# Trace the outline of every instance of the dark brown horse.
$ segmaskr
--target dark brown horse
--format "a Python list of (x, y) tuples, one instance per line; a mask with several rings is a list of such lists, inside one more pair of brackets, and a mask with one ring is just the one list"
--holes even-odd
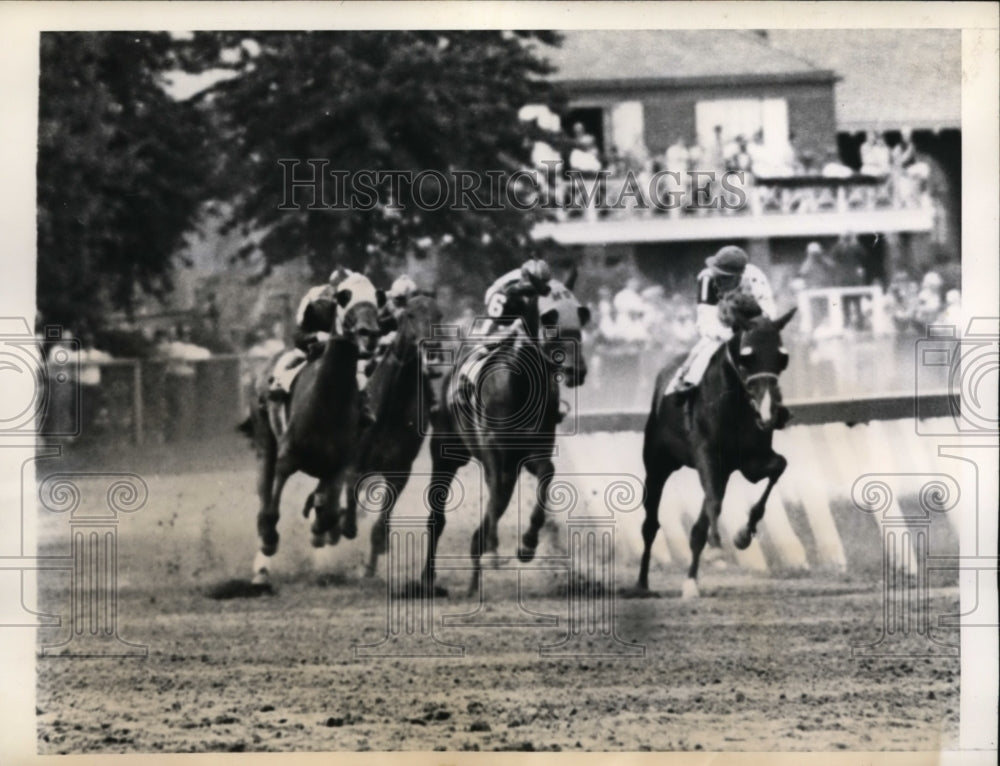
[[(340, 519), (337, 510), (339, 480), (355, 458), (361, 438), (359, 392), (357, 377), (358, 360), (372, 356), (380, 333), (377, 303), (384, 303), (384, 295), (379, 291), (375, 300), (361, 299), (348, 288), (337, 291), (335, 311), (329, 338), (319, 356), (308, 361), (296, 378), (291, 390), (286, 419), (282, 410), (284, 402), (262, 402), (254, 409), (254, 436), (257, 449), (259, 510), (257, 521), (260, 549), (254, 564), (254, 584), (267, 584), (269, 577), (269, 559), (277, 551), (279, 536), (277, 528), (282, 490), (290, 475), (301, 471), (319, 479), (318, 489), (310, 496), (310, 503), (317, 508), (312, 527), (313, 545), (322, 545), (325, 536), (335, 541), (339, 534)], [(353, 519), (344, 520), (345, 536), (355, 525)]]
[(699, 385), (682, 404), (674, 394), (664, 397), (664, 391), (681, 359), (659, 372), (644, 436), (643, 458), (646, 472), (645, 520), (642, 527), (644, 545), (637, 587), (640, 592), (648, 591), (648, 573), (651, 548), (659, 528), (658, 511), (665, 482), (672, 473), (683, 466), (696, 468), (705, 494), (701, 512), (690, 533), (691, 563), (682, 593), (685, 598), (696, 597), (699, 560), (706, 541), (715, 547), (721, 546), (717, 523), (727, 482), (731, 474), (738, 470), (750, 481), (769, 480), (760, 499), (752, 506), (747, 524), (735, 535), (734, 543), (738, 549), (747, 549), (763, 516), (768, 496), (787, 465), (785, 458), (771, 449), (776, 412), (782, 406), (778, 377), (788, 363), (788, 355), (781, 342), (780, 333), (794, 315), (795, 308), (771, 322), (753, 301), (751, 308), (733, 312), (733, 336), (715, 352)]
[(432, 294), (418, 292), (408, 296), (404, 305), (395, 316), (396, 334), (372, 373), (367, 389), (375, 421), (366, 431), (360, 445), (358, 462), (352, 467), (360, 481), (349, 480), (348, 505), (347, 517), (353, 519), (361, 485), (374, 474), (380, 475), (383, 483), (365, 496), (378, 502), (380, 515), (371, 532), (371, 553), (366, 569), (367, 576), (374, 576), (379, 556), (386, 552), (386, 528), (395, 503), (408, 482), (412, 465), (423, 444), (429, 425), (429, 409), (432, 368), (427, 365), (426, 355), (434, 353), (433, 327), (441, 322), (442, 315)]
[[(432, 478), (428, 489), (430, 544), (420, 589), (424, 593), (433, 590), (436, 546), (445, 525), (445, 509), (452, 481), (458, 469), (474, 458), (482, 464), (489, 495), (487, 511), (470, 543), (474, 569), (468, 592), (478, 592), (482, 555), (498, 550), (497, 525), (509, 502), (522, 468), (538, 478), (536, 502), (517, 553), (521, 561), (533, 559), (548, 505), (548, 489), (554, 473), (553, 456), (560, 401), (560, 379), (571, 387), (583, 384), (587, 370), (579, 346), (581, 329), (589, 319), (589, 309), (580, 305), (568, 288), (553, 279), (549, 296), (532, 296), (530, 315), (519, 330), (487, 350), (482, 340), (467, 338), (465, 352), (444, 380), (445, 397), (431, 437)], [(472, 384), (460, 376), (464, 360), (475, 355), (479, 369)]]

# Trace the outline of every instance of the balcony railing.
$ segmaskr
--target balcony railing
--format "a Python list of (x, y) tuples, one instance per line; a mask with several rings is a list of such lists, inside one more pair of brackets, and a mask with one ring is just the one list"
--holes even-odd
[(557, 221), (633, 220), (637, 218), (736, 215), (781, 215), (828, 212), (841, 213), (895, 210), (931, 209), (930, 196), (909, 179), (854, 174), (846, 177), (807, 175), (769, 178), (730, 174), (715, 181), (706, 174), (687, 173), (674, 175), (639, 173), (625, 177), (599, 174), (580, 175), (569, 180), (560, 177), (542, 187), (542, 197)]
[(728, 175), (716, 182), (706, 174), (655, 175), (640, 173), (623, 177), (597, 174), (573, 177), (538, 178), (537, 200), (549, 213), (550, 221), (537, 226), (533, 235), (540, 239), (550, 237), (563, 244), (581, 244), (623, 242), (683, 241), (721, 238), (763, 238), (787, 236), (838, 236), (846, 229), (892, 232), (932, 231), (935, 221), (936, 207), (921, 182), (907, 177), (854, 175), (843, 177), (808, 175), (774, 178)]

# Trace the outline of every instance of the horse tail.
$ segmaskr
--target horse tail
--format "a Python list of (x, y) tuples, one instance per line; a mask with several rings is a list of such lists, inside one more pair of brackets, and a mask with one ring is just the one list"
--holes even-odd
[(668, 368), (662, 368), (658, 373), (655, 379), (649, 417), (647, 425), (654, 423), (658, 419), (663, 397), (663, 392), (666, 386), (669, 382), (668, 372)]
[(236, 426), (236, 430), (248, 438), (252, 440), (255, 434), (254, 419), (252, 414), (248, 414), (247, 417)]
[(253, 443), (255, 444), (258, 434), (266, 433), (269, 429), (267, 423), (267, 411), (266, 404), (263, 398), (259, 396), (251, 406), (250, 410), (244, 420), (237, 424), (235, 431), (241, 433)]

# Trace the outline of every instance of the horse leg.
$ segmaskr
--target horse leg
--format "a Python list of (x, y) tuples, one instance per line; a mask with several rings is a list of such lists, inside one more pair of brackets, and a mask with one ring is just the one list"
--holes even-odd
[(322, 548), (326, 543), (326, 534), (331, 524), (331, 516), (329, 510), (331, 486), (330, 479), (322, 479), (318, 483), (316, 488), (307, 500), (307, 506), (311, 505), (315, 512), (310, 529), (311, 537), (311, 545), (316, 548)]
[(754, 466), (743, 469), (744, 477), (753, 482), (757, 481), (767, 476), (768, 482), (761, 497), (751, 508), (747, 524), (740, 529), (734, 537), (734, 544), (739, 550), (747, 549), (756, 533), (757, 527), (765, 512), (765, 506), (772, 489), (787, 467), (787, 461), (782, 455), (772, 452), (769, 458), (760, 466)]
[(392, 511), (399, 496), (407, 484), (409, 476), (396, 476), (384, 479), (387, 485), (384, 498), (378, 519), (371, 529), (371, 546), (369, 559), (365, 571), (365, 577), (373, 577), (376, 571), (379, 556), (386, 553), (388, 525)]
[(341, 474), (328, 480), (325, 487), (323, 505), (319, 512), (325, 517), (326, 541), (328, 545), (336, 545), (339, 541), (342, 534), (341, 517), (339, 505), (343, 483), (343, 475)]
[(529, 528), (522, 537), (522, 544), (518, 549), (518, 559), (523, 562), (530, 562), (534, 557), (538, 542), (538, 534), (545, 521), (547, 509), (548, 492), (554, 473), (554, 466), (552, 460), (547, 458), (542, 460), (534, 460), (527, 463), (525, 468), (538, 479), (536, 499), (530, 518)]
[(430, 513), (428, 520), (429, 535), (427, 557), (421, 580), (421, 591), (428, 595), (433, 594), (435, 573), (434, 560), (437, 544), (446, 523), (444, 508), (447, 501), (451, 483), (461, 463), (448, 459), (443, 459), (434, 463), (427, 496)]
[[(293, 471), (279, 459), (272, 467), (273, 481), (270, 485), (269, 490), (270, 495), (267, 502), (263, 504), (257, 518), (258, 534), (261, 542), (260, 549), (254, 563), (254, 573), (253, 583), (258, 584), (265, 584), (269, 581), (270, 559), (277, 552), (279, 537), (277, 528), (280, 512), (280, 501), (284, 485)], [(265, 477), (261, 476), (260, 483), (263, 486)]]
[(344, 469), (341, 481), (337, 482), (338, 493), (333, 499), (335, 509), (339, 500), (339, 490), (342, 485), (348, 487), (346, 505), (340, 524), (341, 531), (345, 539), (351, 540), (357, 536), (357, 517), (356, 488), (358, 477), (358, 473), (355, 466), (351, 465)]
[(304, 504), (302, 513), (304, 518), (308, 519), (311, 511), (315, 508), (317, 503), (316, 498), (317, 492), (319, 491), (319, 487), (317, 484), (317, 489), (310, 493), (307, 497)]
[(470, 596), (478, 594), (481, 574), (481, 559), (484, 553), (492, 553), (495, 562), (498, 545), (498, 522), (510, 501), (517, 479), (517, 470), (504, 465), (502, 461), (500, 465), (487, 470), (486, 480), (489, 487), (489, 499), (485, 516), (472, 538), (470, 552), (473, 563), (473, 571), (468, 592)]
[(673, 472), (673, 466), (666, 469), (659, 466), (647, 466), (647, 472), (645, 485), (646, 493), (644, 501), (645, 519), (642, 525), (642, 534), (644, 547), (640, 563), (640, 568), (637, 587), (640, 591), (648, 591), (648, 572), (652, 546), (659, 529), (658, 513), (664, 486), (667, 479)]
[(706, 541), (712, 547), (717, 548), (721, 547), (721, 540), (718, 529), (718, 517), (721, 511), (722, 502), (728, 476), (712, 458), (703, 454), (696, 461), (696, 469), (699, 475), (701, 485), (705, 494), (701, 513), (707, 517), (708, 523), (706, 534)]
[(721, 547), (721, 542), (718, 532), (717, 523), (727, 476), (709, 461), (699, 461), (698, 471), (705, 496), (700, 514), (691, 530), (689, 543), (692, 555), (687, 577), (682, 588), (682, 597), (686, 599), (698, 597), (697, 576), (701, 554), (707, 541), (712, 547)]
[(260, 504), (257, 519), (258, 532), (260, 539), (260, 550), (263, 555), (270, 556), (276, 552), (278, 540), (278, 536), (275, 528), (277, 520), (270, 517), (270, 513), (277, 458), (277, 441), (269, 430), (258, 437), (256, 446), (258, 463), (257, 490)]

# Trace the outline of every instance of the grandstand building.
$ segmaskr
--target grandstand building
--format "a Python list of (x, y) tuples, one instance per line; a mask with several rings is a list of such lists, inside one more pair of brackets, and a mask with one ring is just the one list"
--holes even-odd
[[(956, 30), (829, 30), (813, 31), (675, 30), (611, 31), (565, 31), (563, 45), (548, 56), (557, 70), (552, 76), (571, 97), (561, 121), (567, 134), (580, 129), (593, 138), (603, 165), (612, 178), (642, 155), (661, 168), (671, 143), (679, 141), (704, 148), (716, 141), (750, 140), (759, 130), (766, 145), (783, 145), (788, 139), (802, 162), (795, 177), (756, 177), (747, 187), (747, 203), (742, 210), (687, 213), (622, 209), (569, 210), (558, 220), (540, 225), (534, 233), (583, 258), (594, 286), (634, 272), (669, 288), (684, 289), (705, 258), (724, 243), (740, 243), (756, 262), (769, 270), (778, 284), (791, 279), (810, 240), (832, 245), (845, 232), (854, 232), (868, 249), (879, 276), (907, 267), (918, 272), (932, 262), (958, 258), (960, 235), (960, 41)], [(931, 177), (903, 196), (893, 179), (860, 173), (859, 148), (867, 131), (878, 131), (891, 149), (905, 128), (912, 128), (914, 144)], [(823, 172), (829, 163), (844, 165), (840, 176)]]

